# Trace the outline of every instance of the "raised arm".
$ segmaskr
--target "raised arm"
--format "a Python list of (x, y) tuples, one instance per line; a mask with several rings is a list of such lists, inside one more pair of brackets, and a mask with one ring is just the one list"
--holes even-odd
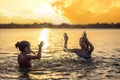
[(87, 40), (88, 48), (88, 52), (90, 53), (94, 50), (94, 46), (92, 44), (89, 40)]
[(64, 33), (64, 50), (65, 52), (69, 52), (78, 53), (76, 52), (80, 49), (74, 49), (76, 48), (72, 49), (68, 49), (67, 45), (68, 41), (68, 37), (67, 33)]
[(41, 54), (42, 48), (44, 44), (44, 42), (42, 40), (38, 46), (38, 51), (37, 55), (33, 56), (32, 55), (28, 55), (28, 58), (31, 59), (40, 59), (41, 58)]
[(41, 54), (42, 48), (44, 44), (44, 42), (42, 40), (41, 43), (40, 43), (37, 56), (36, 56), (38, 59), (41, 58)]
[(94, 49), (94, 47), (90, 41), (88, 40), (86, 32), (84, 30), (83, 34), (83, 38), (84, 38), (86, 42), (87, 48), (88, 53), (91, 53)]
[(64, 49), (67, 49), (68, 37), (67, 33), (64, 33)]

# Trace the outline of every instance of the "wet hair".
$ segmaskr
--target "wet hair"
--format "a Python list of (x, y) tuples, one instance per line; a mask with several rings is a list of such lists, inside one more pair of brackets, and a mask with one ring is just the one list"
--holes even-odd
[(79, 41), (84, 40), (86, 48), (87, 51), (88, 48), (88, 44), (86, 40), (82, 37), (79, 39)]
[(30, 43), (27, 41), (20, 41), (22, 42), (17, 42), (15, 45), (16, 48), (20, 48), (18, 49), (23, 52), (25, 48), (26, 47), (30, 47)]

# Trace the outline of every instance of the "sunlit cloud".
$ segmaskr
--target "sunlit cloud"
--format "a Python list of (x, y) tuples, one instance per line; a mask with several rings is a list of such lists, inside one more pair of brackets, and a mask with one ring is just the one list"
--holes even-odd
[(56, 7), (61, 11), (62, 15), (71, 21), (71, 23), (84, 23), (82, 24), (86, 23), (90, 23), (103, 22), (109, 22), (107, 23), (114, 22), (120, 22), (120, 16), (118, 14), (120, 10), (120, 0), (59, 0), (55, 2), (51, 5), (54, 7)]
[(0, 0), (0, 23), (8, 23), (12, 22), (17, 23), (35, 23), (33, 22), (41, 23), (45, 22), (61, 24), (59, 23), (66, 23), (79, 24), (84, 23), (82, 24), (90, 23), (94, 23), (98, 22), (102, 23), (106, 22), (108, 23), (115, 22), (113, 23), (120, 22), (120, 17), (119, 13), (120, 9), (120, 0), (12, 0), (12, 3), (11, 0)]
[[(3, 16), (8, 18), (10, 17), (11, 19), (6, 20), (9, 22), (25, 23), (28, 22), (28, 23), (31, 22), (29, 23), (33, 22), (31, 23), (38, 22), (36, 23), (47, 22), (54, 23), (58, 23), (58, 24), (63, 22), (67, 22), (61, 15), (57, 14), (51, 5), (51, 3), (54, 1), (50, 0), (16, 0), (18, 1), (14, 0), (12, 1), (15, 3), (11, 3), (10, 0), (4, 0), (6, 1), (0, 0), (3, 3), (0, 3), (0, 16)], [(4, 18), (3, 19), (4, 21)]]

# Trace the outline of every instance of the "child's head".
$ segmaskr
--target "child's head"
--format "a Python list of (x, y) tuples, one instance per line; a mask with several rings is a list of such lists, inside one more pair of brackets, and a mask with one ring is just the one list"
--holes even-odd
[(80, 47), (85, 49), (87, 47), (86, 44), (85, 40), (82, 36), (79, 40), (79, 43)]
[(22, 42), (17, 42), (15, 45), (16, 48), (19, 48), (20, 51), (23, 52), (29, 53), (31, 51), (30, 48), (30, 43), (27, 41), (20, 41)]

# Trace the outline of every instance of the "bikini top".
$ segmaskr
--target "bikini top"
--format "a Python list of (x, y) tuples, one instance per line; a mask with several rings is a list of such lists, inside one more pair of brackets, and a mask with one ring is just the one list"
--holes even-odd
[(80, 57), (84, 58), (85, 59), (89, 59), (90, 57), (91, 56), (87, 53), (85, 53), (81, 55), (81, 53), (79, 52), (76, 54)]

